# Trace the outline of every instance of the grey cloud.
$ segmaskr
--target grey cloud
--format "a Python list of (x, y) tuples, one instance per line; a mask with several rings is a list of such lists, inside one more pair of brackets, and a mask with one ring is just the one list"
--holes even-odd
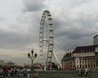
[(65, 0), (67, 1), (63, 1), (65, 2), (63, 3), (67, 5), (64, 5), (68, 7), (68, 9), (72, 9), (83, 5), (91, 2), (91, 0), (74, 0), (76, 1), (69, 0)]
[(3, 21), (5, 19), (2, 17), (0, 17), (0, 21)]
[(91, 34), (87, 33), (82, 33), (81, 31), (73, 29), (74, 30), (70, 30), (66, 31), (66, 30), (61, 32), (61, 33), (58, 34), (59, 37), (66, 36), (64, 37), (68, 37), (68, 38), (73, 40), (83, 38), (81, 37), (92, 35), (92, 32)]
[(24, 54), (24, 56), (17, 58), (12, 58), (11, 61), (12, 61), (19, 64), (24, 63), (22, 64), (27, 63), (31, 64), (31, 60), (27, 57), (27, 54)]
[(75, 48), (76, 46), (80, 46), (91, 45), (93, 44), (93, 36), (92, 35), (90, 36), (85, 36), (81, 38), (74, 39), (74, 40), (65, 36), (61, 37), (57, 39), (55, 39), (56, 41), (56, 45), (53, 46), (58, 46), (59, 49), (64, 50), (69, 50)]
[[(96, 33), (97, 35), (98, 23), (98, 16), (93, 16), (96, 14), (89, 15), (89, 11), (88, 13), (83, 7), (83, 10), (81, 11), (85, 11), (86, 14), (87, 12), (87, 15), (83, 14), (84, 12), (80, 13), (83, 5), (86, 3), (88, 4), (91, 0), (74, 0), (76, 1), (69, 0), (65, 0), (67, 1), (62, 0), (62, 6), (55, 6), (56, 2), (54, 0), (53, 4), (49, 5), (46, 5), (45, 2), (47, 0), (23, 0), (23, 8), (22, 12), (24, 11), (27, 12), (32, 12), (30, 13), (22, 13), (25, 14), (28, 16), (24, 19), (21, 19), (23, 20), (18, 22), (27, 22), (23, 24), (28, 26), (29, 34), (21, 34), (9, 32), (3, 31), (0, 30), (0, 48), (20, 49), (24, 49), (27, 48), (25, 47), (34, 43), (37, 44), (38, 36), (39, 32), (40, 20), (41, 15), (42, 15), (40, 11), (45, 8), (52, 6), (53, 6), (53, 11), (55, 8), (55, 11), (53, 15), (57, 14), (57, 17), (54, 16), (53, 18), (54, 28), (55, 42), (58, 44), (54, 46), (60, 46), (57, 48), (60, 48), (64, 50), (66, 50), (76, 47), (74, 46), (85, 45), (91, 45), (92, 43), (92, 38)], [(24, 60), (25, 56), (20, 58), (14, 59), (12, 60), (16, 61), (20, 61), (19, 62)], [(57, 0), (57, 5), (59, 4)], [(27, 18), (31, 18), (27, 20), (26, 20)], [(73, 17), (70, 16), (73, 15)], [(89, 6), (88, 8), (90, 9)], [(75, 12), (75, 17), (74, 15)], [(18, 24), (21, 25), (20, 23)], [(63, 9), (62, 7), (63, 5)], [(60, 16), (59, 14), (60, 12)], [(5, 55), (4, 57), (6, 57)], [(58, 9), (59, 8), (61, 9)], [(23, 30), (24, 32), (24, 29)]]
[(26, 47), (27, 46), (31, 44), (33, 44), (33, 42), (34, 38), (32, 37), (35, 37), (30, 34), (18, 34), (10, 32), (8, 32), (0, 31), (0, 48), (4, 48), (15, 49), (25, 49)]
[[(11, 59), (13, 62), (21, 64), (21, 63), (25, 64), (24, 63), (28, 64), (26, 63), (31, 64), (31, 60), (32, 59), (28, 58), (27, 54), (22, 54), (24, 55), (18, 58), (15, 58)], [(39, 54), (36, 59), (35, 58), (34, 63), (36, 63), (40, 62), (40, 58), (41, 58)], [(46, 54), (45, 53), (45, 55), (46, 55)], [(45, 57), (45, 59), (46, 59), (46, 58)]]
[(56, 27), (55, 25), (56, 28), (55, 29), (60, 31), (58, 32), (56, 31), (57, 34), (55, 34), (59, 37), (60, 36), (66, 35), (70, 37), (70, 38), (75, 37), (77, 37), (74, 35), (77, 35), (79, 39), (79, 35), (80, 37), (84, 36), (87, 36), (88, 34), (88, 36), (96, 33), (98, 31), (93, 31), (95, 30), (93, 29), (97, 30), (95, 29), (98, 28), (96, 24), (98, 21), (98, 17), (97, 19), (98, 16), (94, 17), (96, 16), (93, 17), (93, 15), (90, 15), (88, 16), (85, 15), (80, 17), (76, 20), (74, 20), (68, 19), (67, 21), (59, 23), (60, 24), (55, 24), (59, 26)]
[(66, 19), (68, 20), (64, 22), (64, 19), (62, 23), (61, 20), (54, 20), (57, 21), (55, 25), (56, 25), (55, 28), (55, 33), (54, 31), (55, 35), (55, 39), (57, 43), (58, 41), (58, 45), (62, 45), (59, 47), (65, 50), (66, 48), (67, 50), (75, 47), (81, 45), (91, 45), (93, 44), (92, 41), (93, 43), (92, 39), (93, 41), (93, 36), (97, 34), (98, 34), (97, 30), (98, 28), (98, 26), (95, 24), (98, 22), (98, 18), (97, 18), (98, 16), (92, 15), (82, 15), (77, 19), (74, 20), (70, 19)]
[(46, 0), (28, 0), (30, 1), (24, 0), (23, 4), (24, 4), (25, 9), (23, 10), (26, 12), (39, 11), (43, 8), (45, 8), (45, 6), (44, 1)]
[(29, 59), (25, 53), (23, 56), (17, 58), (13, 58), (12, 56), (5, 54), (0, 54), (0, 60), (5, 60), (3, 61), (7, 63), (11, 61), (12, 62), (20, 64), (23, 63), (23, 64), (26, 63), (30, 63), (32, 61), (30, 60)]
[(10, 62), (8, 61), (12, 60), (11, 56), (6, 54), (0, 54), (0, 60), (3, 60), (5, 62)]
[(10, 58), (12, 56), (5, 54), (0, 54), (0, 59), (4, 58), (7, 57), (5, 58)]

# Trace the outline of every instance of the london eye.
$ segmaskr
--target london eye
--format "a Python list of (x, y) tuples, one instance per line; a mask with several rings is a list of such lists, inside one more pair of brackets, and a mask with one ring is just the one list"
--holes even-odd
[[(53, 33), (54, 33), (52, 20), (51, 13), (47, 10), (45, 10), (42, 15), (40, 23), (40, 28), (39, 39), (39, 43), (40, 51), (41, 61), (43, 61), (43, 57), (45, 57), (43, 55), (44, 49), (47, 49), (47, 53), (46, 51), (47, 54), (46, 63), (46, 69), (51, 69), (52, 60), (53, 54), (54, 38)], [(43, 44), (47, 44), (47, 48), (43, 47), (46, 46)]]

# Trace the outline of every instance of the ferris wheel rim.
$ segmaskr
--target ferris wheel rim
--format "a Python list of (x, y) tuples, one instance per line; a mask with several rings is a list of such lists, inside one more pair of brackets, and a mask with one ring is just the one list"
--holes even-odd
[[(53, 50), (53, 44), (54, 46), (53, 42), (54, 38), (53, 33), (53, 27), (52, 18), (49, 10), (45, 10), (42, 15), (40, 23), (40, 28), (39, 41), (40, 53), (42, 54), (40, 56), (42, 57), (44, 55), (42, 55), (43, 53), (43, 48), (44, 50), (43, 46), (44, 42), (43, 44), (44, 40), (44, 38), (43, 33), (44, 35), (44, 30), (45, 24), (44, 26), (45, 22), (46, 18), (48, 22), (48, 28), (49, 26), (48, 31), (49, 33), (48, 38), (50, 38), (46, 41), (48, 41), (48, 47), (47, 58), (46, 62), (49, 63), (47, 62), (51, 62), (52, 58)], [(51, 57), (51, 59), (48, 59), (49, 56), (48, 55), (52, 56)], [(41, 61), (42, 59), (41, 57)], [(50, 53), (51, 53), (51, 54), (50, 55)]]

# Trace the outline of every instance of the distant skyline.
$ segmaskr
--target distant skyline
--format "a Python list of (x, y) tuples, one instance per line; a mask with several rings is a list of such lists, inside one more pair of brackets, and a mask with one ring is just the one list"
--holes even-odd
[[(65, 50), (69, 50), (76, 47), (77, 46), (88, 45), (92, 45), (93, 43), (93, 35), (94, 37), (97, 33), (98, 35), (98, 9), (97, 11), (98, 4), (98, 0), (0, 0), (0, 57), (1, 61), (2, 59), (6, 61), (14, 61), (17, 63), (25, 63), (29, 61), (30, 63), (30, 61), (27, 56), (27, 53), (30, 52), (30, 51), (33, 47), (36, 53), (39, 53), (39, 32), (40, 22), (41, 16), (44, 10), (48, 10), (51, 12), (53, 20), (54, 28), (54, 33), (56, 45), (63, 53)], [(38, 61), (39, 58), (35, 60)]]

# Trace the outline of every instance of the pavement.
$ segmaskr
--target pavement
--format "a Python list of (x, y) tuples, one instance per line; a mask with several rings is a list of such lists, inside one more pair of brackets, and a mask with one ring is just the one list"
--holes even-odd
[(0, 77), (1, 78), (28, 78), (26, 77)]
[[(98, 78), (98, 77), (56, 77), (59, 78)], [(1, 77), (0, 75), (0, 78), (29, 78), (27, 77)], [(51, 78), (49, 77), (28, 77), (31, 78)], [(53, 76), (52, 78), (54, 78)]]
[(26, 77), (6, 77), (0, 76), (0, 78), (28, 78)]
[[(31, 76), (33, 77), (29, 77), (29, 78), (98, 78), (98, 77), (86, 76), (78, 76), (74, 77), (70, 76), (70, 77), (69, 76), (63, 77), (58, 77), (60, 76), (54, 77), (45, 76), (47, 77), (38, 76), (40, 77), (36, 76)], [(28, 77), (7, 77), (0, 76), (0, 78), (28, 78)]]

